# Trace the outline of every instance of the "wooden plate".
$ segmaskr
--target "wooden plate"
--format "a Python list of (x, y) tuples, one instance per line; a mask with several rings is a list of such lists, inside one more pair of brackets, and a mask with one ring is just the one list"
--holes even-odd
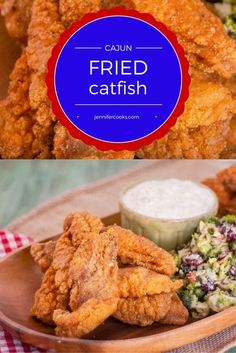
[[(72, 339), (55, 337), (53, 328), (45, 325), (29, 316), (29, 310), (33, 303), (35, 290), (40, 286), (41, 276), (40, 270), (35, 265), (29, 253), (29, 246), (15, 252), (11, 255), (3, 259), (0, 263), (0, 324), (13, 335), (24, 342), (40, 348), (61, 352), (78, 352), (129, 353), (142, 353), (147, 352), (152, 353), (163, 352), (198, 340), (220, 331), (236, 323), (236, 306), (222, 312), (196, 322), (190, 322), (183, 327), (168, 326), (156, 324), (143, 328), (124, 324), (114, 319), (109, 319), (102, 325), (94, 331), (82, 339)], [(119, 215), (116, 214), (109, 217), (104, 220), (105, 224), (119, 223)]]

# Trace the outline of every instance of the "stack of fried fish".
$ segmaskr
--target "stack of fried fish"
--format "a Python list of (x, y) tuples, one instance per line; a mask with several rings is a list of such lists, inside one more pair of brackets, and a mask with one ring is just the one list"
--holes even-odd
[(100, 219), (86, 212), (70, 214), (64, 221), (64, 232), (58, 240), (35, 244), (31, 248), (31, 253), (36, 263), (44, 273), (41, 286), (36, 293), (34, 305), (31, 310), (31, 315), (47, 324), (56, 325), (56, 334), (60, 336), (73, 337), (81, 337), (93, 330), (111, 316), (125, 323), (133, 325), (147, 326), (155, 322), (173, 325), (184, 325), (188, 319), (188, 312), (175, 292), (183, 285), (181, 280), (172, 281), (170, 277), (175, 271), (175, 262), (172, 256), (149, 240), (133, 233), (116, 225), (105, 227)]
[[(7, 98), (0, 105), (0, 157), (5, 158), (59, 158), (98, 159), (145, 158), (236, 158), (236, 98), (236, 80), (234, 75), (236, 71), (236, 41), (229, 37), (221, 21), (203, 1), (197, 0), (44, 0), (0, 0), (1, 12), (5, 17), (8, 30), (16, 39), (21, 41), (23, 45), (22, 55), (18, 61), (12, 74)], [(191, 85), (189, 98), (185, 107), (185, 111), (174, 126), (165, 137), (134, 153), (129, 151), (117, 152), (112, 151), (102, 152), (71, 137), (67, 130), (59, 123), (57, 117), (53, 114), (47, 94), (45, 79), (47, 71), (47, 63), (53, 48), (59, 40), (61, 33), (87, 13), (109, 8), (115, 6), (123, 6), (153, 15), (157, 20), (162, 22), (175, 33), (179, 42), (183, 47), (190, 64)]]

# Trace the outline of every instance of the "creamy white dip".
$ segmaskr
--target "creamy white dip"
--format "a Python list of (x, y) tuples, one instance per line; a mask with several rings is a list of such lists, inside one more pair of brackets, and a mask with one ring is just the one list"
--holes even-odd
[(164, 219), (174, 219), (178, 220), (198, 216), (210, 210), (214, 207), (216, 200), (213, 193), (208, 189), (190, 181), (186, 181), (175, 179), (167, 179), (165, 180), (154, 180), (146, 181), (136, 185), (125, 192), (122, 199), (125, 206), (131, 210), (141, 215)]

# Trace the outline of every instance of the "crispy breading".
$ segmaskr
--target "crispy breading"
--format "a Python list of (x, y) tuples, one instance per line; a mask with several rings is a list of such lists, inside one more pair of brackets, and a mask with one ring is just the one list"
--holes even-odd
[(56, 159), (116, 159), (133, 159), (135, 152), (129, 151), (120, 151), (122, 152), (109, 151), (103, 152), (98, 150), (93, 146), (89, 146), (85, 144), (81, 141), (72, 137), (69, 133), (68, 130), (59, 123), (58, 123), (55, 128), (54, 145), (54, 149), (53, 153)]
[(191, 159), (202, 158), (218, 158), (227, 147), (227, 139), (230, 134), (231, 129), (230, 124), (234, 114), (236, 106), (236, 100), (230, 89), (226, 87), (216, 79), (199, 71), (191, 70), (191, 82), (189, 99), (186, 101), (184, 113), (178, 118), (177, 122), (164, 138), (156, 141), (150, 145), (145, 147), (135, 154), (140, 158), (187, 158)]
[[(103, 236), (104, 232), (106, 233), (107, 231), (112, 234), (116, 234), (118, 238), (118, 258), (122, 264), (136, 265), (144, 267), (157, 272), (162, 273), (166, 275), (170, 275), (174, 274), (176, 267), (175, 262), (173, 256), (163, 249), (159, 247), (154, 243), (148, 239), (142, 236), (137, 235), (130, 231), (131, 230), (124, 229), (118, 226), (112, 226), (103, 229), (100, 235)], [(45, 248), (43, 253), (47, 254), (48, 252)], [(74, 230), (75, 234), (77, 228), (75, 224)]]
[(82, 304), (88, 300), (93, 298), (101, 300), (106, 300), (112, 298), (118, 297), (117, 282), (118, 267), (117, 262), (117, 250), (118, 252), (117, 237), (115, 234), (103, 233), (102, 237), (95, 232), (87, 233), (76, 251), (72, 261), (71, 262), (69, 271), (69, 275), (71, 283), (70, 306), (71, 310), (74, 311), (78, 309)]
[(69, 299), (69, 293), (70, 289), (68, 281), (68, 276), (69, 266), (74, 254), (75, 249), (72, 243), (71, 237), (68, 236), (68, 233), (64, 233), (61, 237), (57, 242), (55, 249), (52, 263), (44, 275), (41, 286), (38, 290), (35, 295), (35, 299), (34, 304), (31, 310), (31, 315), (39, 319), (43, 322), (49, 324), (53, 324), (53, 314), (54, 310), (59, 309), (66, 309), (68, 305)]
[(78, 310), (73, 312), (58, 310), (54, 312), (53, 318), (57, 325), (56, 329), (56, 333), (58, 336), (71, 337), (81, 337), (88, 333), (92, 331), (98, 326), (104, 322), (107, 318), (113, 314), (117, 307), (117, 299), (102, 300), (94, 299), (90, 299), (83, 304), (82, 304)]
[(8, 95), (5, 100), (0, 102), (0, 157), (5, 158), (13, 159), (20, 158), (32, 158), (32, 143), (34, 139), (32, 117), (32, 112), (30, 107), (30, 103), (28, 95), (30, 83), (30, 76), (27, 61), (27, 56), (25, 50), (24, 50), (21, 56), (17, 61), (14, 69), (10, 77), (10, 83), (8, 91)]
[(88, 233), (81, 243), (74, 255), (73, 259), (70, 264), (68, 277), (71, 289), (70, 296), (70, 307), (73, 312), (58, 310), (54, 310), (53, 319), (57, 326), (55, 334), (70, 337), (79, 337), (91, 331), (116, 311), (118, 300), (118, 286), (117, 275), (118, 271), (117, 260), (117, 238), (115, 234), (105, 233), (101, 237), (96, 233)]
[(220, 182), (224, 185), (226, 189), (233, 193), (236, 193), (236, 165), (234, 165), (224, 170), (219, 172), (217, 175)]
[(52, 262), (55, 249), (56, 245), (56, 241), (49, 241), (46, 243), (38, 243), (32, 244), (30, 251), (30, 253), (36, 263), (42, 272), (46, 272), (46, 271), (50, 266)]
[(219, 207), (218, 216), (223, 216), (227, 214), (236, 214), (236, 165), (231, 166), (231, 167), (219, 172), (215, 178), (209, 178), (202, 181), (202, 183), (206, 185), (212, 189), (217, 195), (219, 200)]
[(31, 12), (32, 6), (34, 0), (4, 0), (0, 4), (1, 15), (5, 18), (5, 23), (8, 31), (12, 37), (26, 44), (27, 38), (27, 32), (31, 16)]
[(127, 268), (120, 268), (118, 274), (118, 280), (119, 284), (118, 286), (119, 290), (119, 294), (121, 298), (128, 298), (141, 297), (147, 295), (151, 295), (176, 291), (181, 288), (183, 284), (182, 280), (172, 281), (168, 276), (160, 274), (142, 267), (129, 267)]
[(118, 303), (117, 310), (113, 316), (117, 319), (123, 322), (131, 325), (146, 326), (150, 325), (163, 319), (167, 314), (170, 308), (173, 293), (163, 293), (159, 294), (150, 296), (145, 296), (138, 298), (121, 298)]
[(44, 275), (41, 286), (36, 293), (33, 307), (31, 310), (31, 314), (46, 323), (53, 324), (52, 316), (55, 309), (67, 309), (69, 302), (69, 296), (72, 284), (69, 280), (69, 274), (70, 264), (77, 249), (85, 237), (89, 236), (90, 232), (93, 232), (92, 225), (100, 223), (100, 220), (94, 216), (90, 215), (85, 212), (80, 213), (76, 213), (69, 215), (65, 222), (64, 226), (65, 230), (62, 236), (58, 240), (54, 251), (52, 263)]
[(61, 34), (65, 29), (61, 21), (58, 9), (58, 0), (34, 0), (32, 11), (32, 16), (28, 32), (28, 39), (27, 54), (29, 67), (31, 71), (31, 82), (29, 94), (31, 106), (34, 111), (33, 120), (34, 118), (34, 125), (33, 129), (35, 137), (32, 147), (34, 155), (38, 158), (48, 158), (52, 157), (51, 152), (53, 148), (53, 144), (54, 126), (57, 119), (54, 115), (51, 109), (51, 105), (47, 95), (47, 90), (45, 80), (47, 72), (47, 63), (51, 55), (51, 50), (58, 42)]
[(142, 236), (138, 236), (131, 231), (120, 227), (115, 225), (115, 226), (108, 227), (108, 232), (112, 234), (117, 234), (118, 238), (118, 257), (121, 263), (125, 265), (127, 264), (132, 265), (138, 265), (163, 274), (170, 275), (174, 274), (176, 267), (175, 262), (173, 256), (163, 249), (159, 247), (154, 243), (150, 240)]
[(185, 325), (187, 322), (189, 317), (189, 313), (187, 309), (184, 306), (182, 302), (176, 293), (174, 293), (172, 297), (170, 308), (167, 314), (164, 318), (160, 320), (160, 323), (170, 325), (174, 325), (178, 326)]

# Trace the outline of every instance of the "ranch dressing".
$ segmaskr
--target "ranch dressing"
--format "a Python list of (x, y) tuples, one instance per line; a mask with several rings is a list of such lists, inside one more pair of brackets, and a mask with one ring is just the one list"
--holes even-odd
[(141, 215), (163, 219), (170, 220), (178, 220), (195, 217), (205, 213), (215, 206), (215, 198), (213, 193), (209, 190), (191, 181), (186, 181), (175, 179), (167, 179), (165, 180), (155, 180), (145, 181), (127, 190), (123, 196), (123, 205)]

